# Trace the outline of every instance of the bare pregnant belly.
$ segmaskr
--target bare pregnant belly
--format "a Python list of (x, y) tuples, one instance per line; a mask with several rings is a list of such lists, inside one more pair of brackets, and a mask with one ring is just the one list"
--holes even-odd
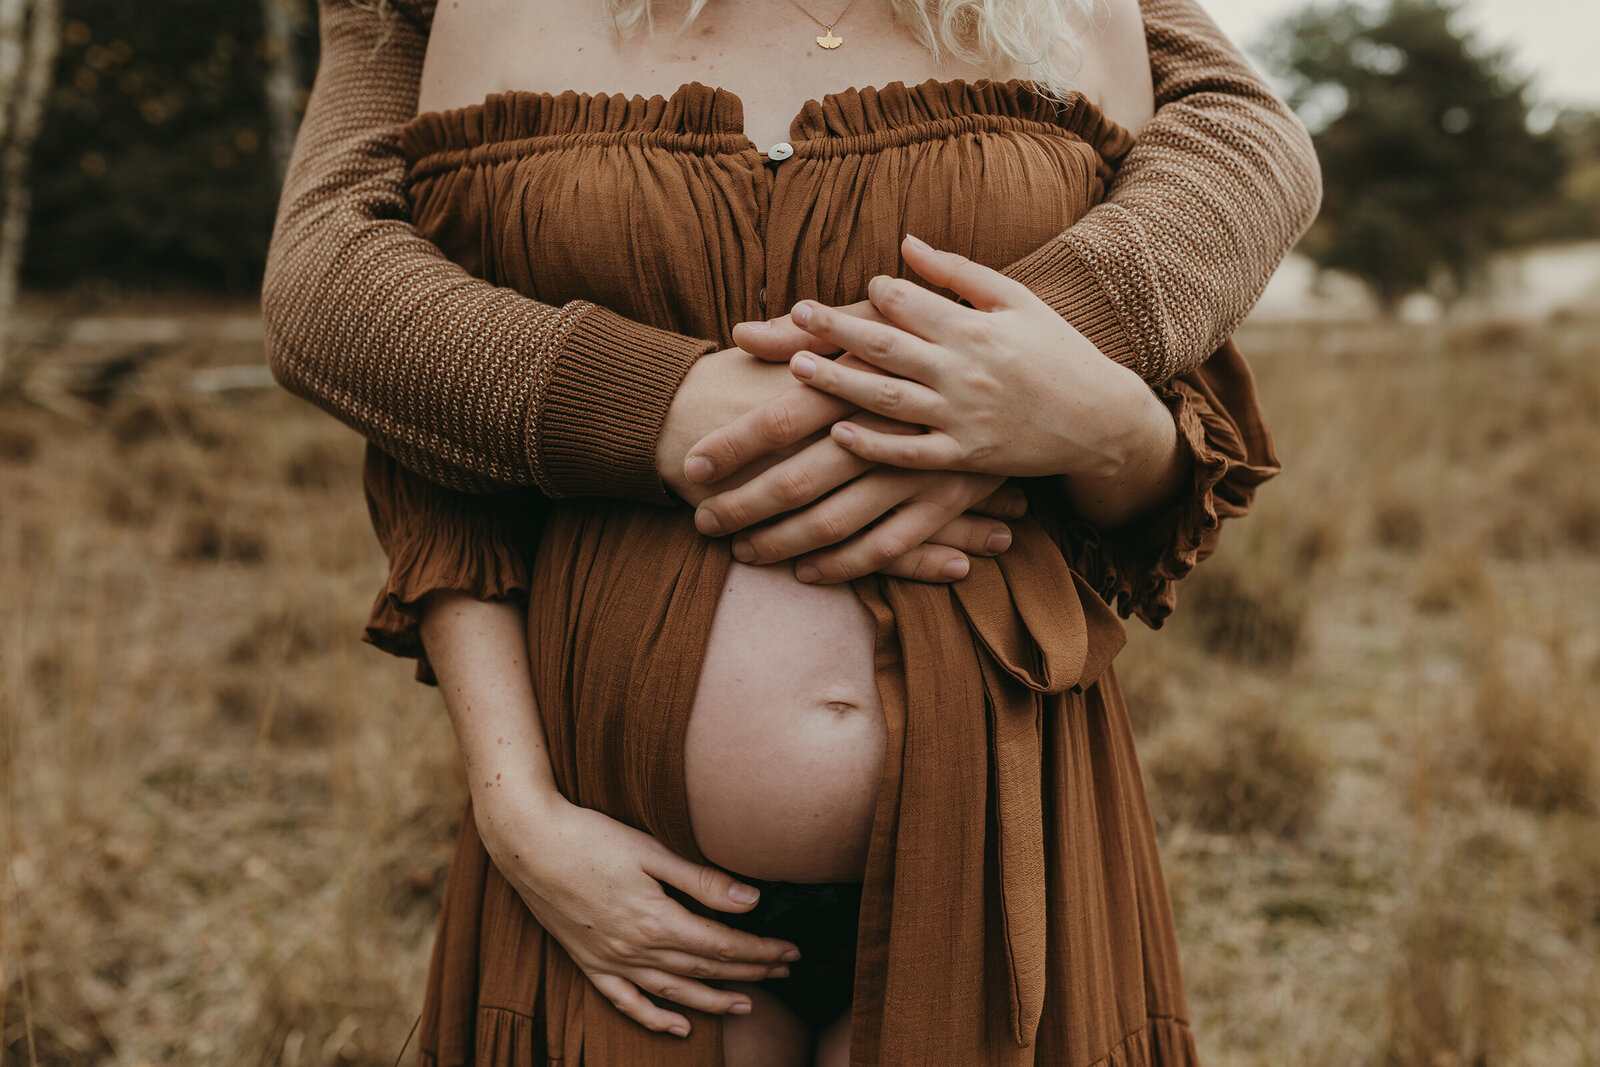
[(685, 774), (691, 821), (697, 845), (711, 863), (759, 879), (812, 882), (859, 880), (863, 875), (886, 743), (884, 720), (873, 671), (874, 623), (849, 586), (809, 586), (795, 580), (789, 564), (754, 567), (732, 562), (719, 601), (685, 738)]

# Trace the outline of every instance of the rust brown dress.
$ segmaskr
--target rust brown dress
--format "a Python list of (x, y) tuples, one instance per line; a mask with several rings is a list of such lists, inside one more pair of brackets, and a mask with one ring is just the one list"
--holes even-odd
[[(1195, 1063), (1168, 903), (1127, 716), (1111, 663), (1126, 638), (1108, 601), (1157, 625), (1173, 605), (1172, 583), (1211, 550), (1220, 519), (1245, 512), (1257, 485), (1277, 469), (1247, 368), (1229, 345), (1196, 372), (1159, 387), (1195, 457), (1193, 485), (1169, 511), (1108, 537), (1071, 515), (1046, 482), (1025, 484), (1032, 504), (1009, 551), (949, 587), (872, 576), (853, 585), (876, 622), (876, 672), (889, 732), (858, 934), (852, 1060), (855, 1065), (1181, 1065)], [(417, 228), (473, 273), (553, 305), (584, 297), (644, 323), (729, 345), (734, 322), (772, 316), (807, 296), (834, 305), (861, 299), (873, 274), (904, 274), (897, 243), (908, 232), (999, 269), (1066, 228), (1100, 198), (1130, 136), (1081, 99), (1058, 110), (1025, 83), (929, 82), (841, 92), (807, 104), (792, 125), (793, 157), (772, 163), (744, 136), (739, 98), (693, 82), (666, 98), (512, 92), (465, 109), (421, 115), (403, 130)], [(369, 453), (368, 500), (393, 568), (367, 634), (383, 648), (418, 656), (415, 602), (436, 588), (528, 599), (535, 688), (559, 786), (570, 799), (638, 827), (700, 863), (688, 816), (681, 749), (701, 659), (730, 557), (726, 541), (700, 537), (688, 511), (613, 501), (461, 496), (420, 480), (374, 449)], [(722, 1062), (719, 1019), (697, 1015), (689, 1040), (650, 1033), (620, 1015), (541, 928), (490, 862), (467, 818), (449, 879), (421, 1027), (424, 1065), (716, 1066)]]

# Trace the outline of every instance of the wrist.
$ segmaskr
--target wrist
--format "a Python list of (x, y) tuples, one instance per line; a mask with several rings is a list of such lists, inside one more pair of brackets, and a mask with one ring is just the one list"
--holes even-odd
[(691, 504), (696, 504), (710, 494), (706, 487), (689, 481), (684, 473), (684, 464), (690, 448), (708, 433), (720, 426), (710, 402), (720, 393), (718, 383), (726, 386), (729, 366), (728, 356), (738, 354), (734, 349), (708, 354), (690, 367), (668, 407), (655, 450), (655, 459), (658, 475), (669, 490), (679, 498)]
[(1122, 429), (1099, 454), (1101, 462), (1062, 477), (1063, 488), (1074, 510), (1099, 527), (1112, 528), (1132, 521), (1171, 497), (1184, 477), (1189, 459), (1170, 410), (1158, 395), (1140, 379), (1136, 394), (1118, 420)]
[(528, 785), (510, 786), (500, 783), (488, 785), (481, 779), (471, 787), (473, 814), (479, 837), (489, 854), (497, 860), (506, 855), (536, 852), (541, 848), (541, 842), (553, 836), (571, 803), (555, 789)]

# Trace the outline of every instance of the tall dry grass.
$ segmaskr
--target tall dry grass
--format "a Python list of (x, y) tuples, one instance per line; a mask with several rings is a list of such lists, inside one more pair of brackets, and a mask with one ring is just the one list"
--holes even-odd
[[(1135, 629), (1118, 666), (1132, 705), (1163, 841), (1201, 1048), (1209, 1064), (1416, 1067), (1600, 1064), (1600, 854), (1594, 698), (1600, 672), (1600, 328), (1576, 321), (1463, 330), (1378, 326), (1248, 328), (1243, 335), (1287, 469), (1184, 589), (1172, 624), (1157, 634)], [(414, 1019), (443, 876), (464, 796), (447, 723), (433, 694), (354, 637), (383, 571), (359, 500), (359, 441), (322, 414), (277, 393), (200, 399), (180, 387), (195, 365), (258, 361), (258, 350), (172, 350), (85, 426), (15, 403), (0, 407), (0, 835), (0, 1060), (5, 1064), (393, 1064)]]
[(172, 354), (153, 366), (139, 388), (84, 426), (14, 403), (0, 410), (0, 598), (0, 692), (5, 866), (0, 917), (4, 1063), (393, 1063), (411, 1026), (461, 799), (448, 723), (402, 669), (354, 642), (380, 570), (360, 498), (358, 438), (284, 394), (197, 399), (179, 387), (195, 363), (259, 361), (259, 348)]

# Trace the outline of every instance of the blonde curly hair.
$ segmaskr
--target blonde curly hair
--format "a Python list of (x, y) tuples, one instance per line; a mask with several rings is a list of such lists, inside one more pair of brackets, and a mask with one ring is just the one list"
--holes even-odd
[[(1071, 79), (1082, 57), (1082, 32), (1092, 25), (1099, 0), (890, 0), (897, 20), (903, 22), (937, 60), (947, 55), (992, 72), (1021, 71), (1051, 97), (1063, 98), (1074, 89)], [(605, 0), (618, 38), (640, 31), (654, 33), (654, 0)], [(680, 31), (689, 28), (709, 0), (692, 0)]]

